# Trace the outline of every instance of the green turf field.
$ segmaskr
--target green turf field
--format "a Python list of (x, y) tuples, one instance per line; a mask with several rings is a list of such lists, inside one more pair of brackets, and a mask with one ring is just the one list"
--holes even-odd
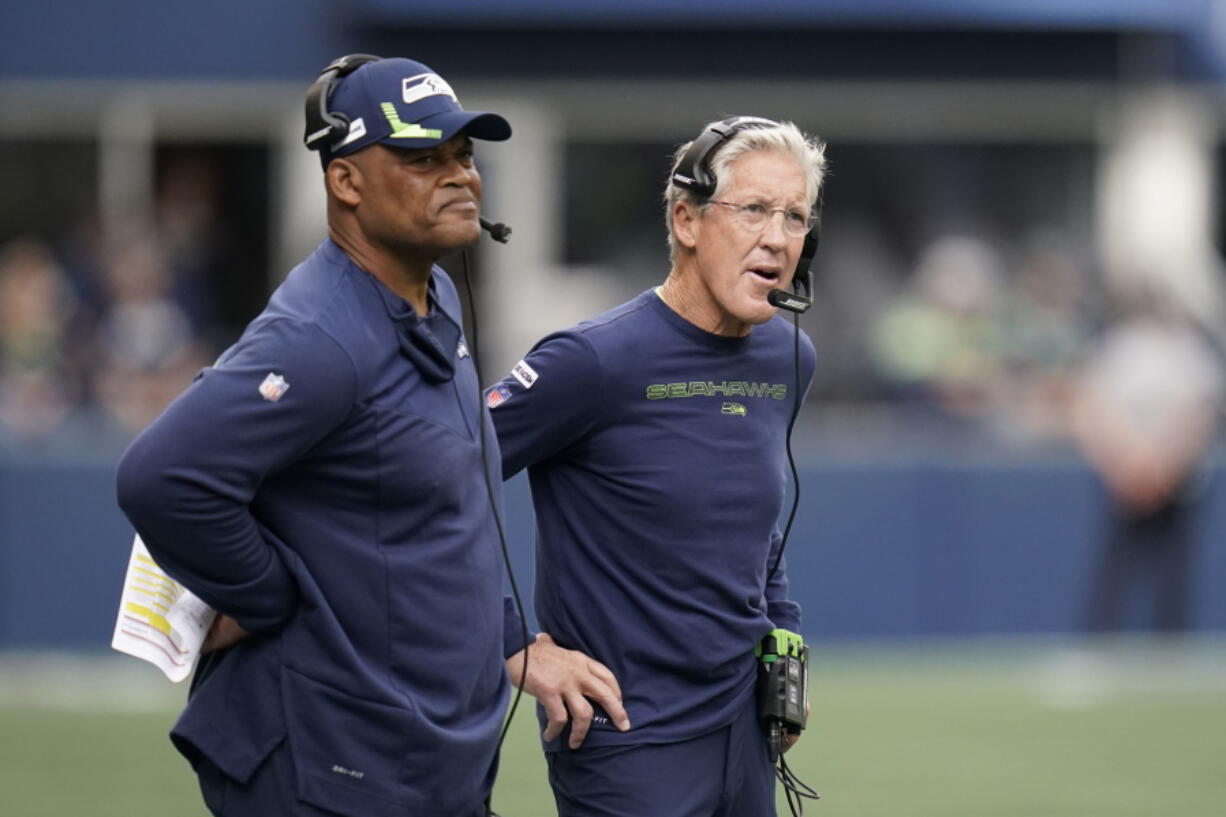
[[(1092, 652), (1050, 645), (938, 643), (875, 648), (818, 646), (812, 688), (812, 728), (789, 756), (796, 772), (824, 794), (805, 813), (823, 817), (1219, 817), (1226, 812), (1226, 643), (1198, 641), (1195, 645), (1136, 645)], [(8, 656), (0, 659), (0, 816), (12, 817), (204, 817), (191, 773), (165, 740), (181, 690), (127, 658), (52, 659)], [(496, 793), (495, 808), (505, 817), (537, 817), (554, 814), (528, 708), (514, 723)]]

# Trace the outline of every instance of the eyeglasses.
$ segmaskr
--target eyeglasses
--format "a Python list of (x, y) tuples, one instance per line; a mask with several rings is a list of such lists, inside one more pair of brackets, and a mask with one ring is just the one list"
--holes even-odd
[(808, 233), (815, 221), (814, 216), (802, 210), (793, 208), (772, 208), (760, 203), (741, 204), (718, 200), (710, 200), (709, 203), (723, 206), (733, 210), (733, 218), (747, 229), (755, 231), (764, 229), (775, 213), (782, 213), (784, 230), (790, 237), (802, 237)]

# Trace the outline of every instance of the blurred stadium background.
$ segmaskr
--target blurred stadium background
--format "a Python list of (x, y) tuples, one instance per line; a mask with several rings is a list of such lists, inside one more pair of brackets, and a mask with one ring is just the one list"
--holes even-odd
[[(48, 1), (5, 8), (0, 34), (0, 785), (2, 815), (202, 814), (190, 774), (163, 739), (183, 694), (146, 667), (106, 653), (131, 533), (113, 502), (113, 463), (125, 444), (253, 317), (274, 285), (323, 235), (322, 199), (317, 160), (301, 147), (302, 95), (332, 57), (355, 51), (416, 57), (449, 78), (467, 107), (497, 109), (513, 122), (513, 141), (479, 147), (487, 214), (514, 227), (511, 243), (472, 251), (485, 378), (493, 381), (545, 333), (607, 308), (658, 282), (668, 269), (660, 200), (670, 152), (710, 120), (741, 112), (791, 120), (828, 140), (830, 165), (816, 307), (801, 320), (819, 347), (819, 374), (796, 433), (803, 502), (789, 550), (792, 580), (816, 654), (814, 725), (792, 765), (827, 797), (813, 811), (835, 815), (1220, 815), (1226, 795), (1226, 499), (1220, 426), (1226, 171), (1226, 4), (1220, 0), (821, 0), (707, 0), (456, 0), (428, 5), (379, 0), (180, 3)], [(1189, 497), (1192, 563), (1186, 627), (1156, 635), (1151, 582), (1130, 585), (1116, 633), (1087, 635), (1091, 591), (1112, 506), (1079, 443), (1074, 407), (1100, 343), (1138, 292), (1172, 305), (1213, 356), (1214, 372), (1192, 372), (1217, 399)], [(520, 715), (495, 804), (509, 817), (551, 813), (530, 719)], [(508, 485), (509, 526), (520, 584), (531, 585), (531, 517), (525, 483)]]

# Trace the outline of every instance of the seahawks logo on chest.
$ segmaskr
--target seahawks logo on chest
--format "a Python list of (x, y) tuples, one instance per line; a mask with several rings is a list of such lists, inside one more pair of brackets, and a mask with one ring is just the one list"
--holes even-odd
[(761, 399), (786, 400), (789, 391), (787, 385), (745, 381), (714, 381), (708, 380), (650, 384), (645, 388), (645, 397), (649, 400), (668, 400), (698, 397), (741, 398), (737, 400), (723, 399), (718, 406), (721, 414), (732, 417), (748, 417), (748, 407), (740, 400), (756, 398)]
[(787, 384), (773, 384), (761, 382), (737, 381), (713, 381), (709, 380), (653, 384), (646, 386), (645, 395), (647, 400), (678, 399), (697, 397), (727, 397), (766, 398), (778, 400), (786, 399), (789, 391)]

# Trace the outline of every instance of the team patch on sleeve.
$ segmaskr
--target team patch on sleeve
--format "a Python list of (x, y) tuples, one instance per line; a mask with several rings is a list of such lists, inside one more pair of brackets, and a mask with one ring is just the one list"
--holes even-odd
[(524, 360), (520, 360), (512, 369), (511, 373), (522, 386), (526, 389), (530, 389), (539, 378), (538, 374)]
[(500, 384), (489, 391), (486, 398), (488, 408), (493, 409), (505, 402), (511, 396), (511, 392), (508, 386)]
[(259, 392), (264, 399), (270, 402), (274, 402), (279, 401), (284, 394), (289, 390), (290, 385), (282, 375), (270, 372), (262, 382), (259, 387)]

